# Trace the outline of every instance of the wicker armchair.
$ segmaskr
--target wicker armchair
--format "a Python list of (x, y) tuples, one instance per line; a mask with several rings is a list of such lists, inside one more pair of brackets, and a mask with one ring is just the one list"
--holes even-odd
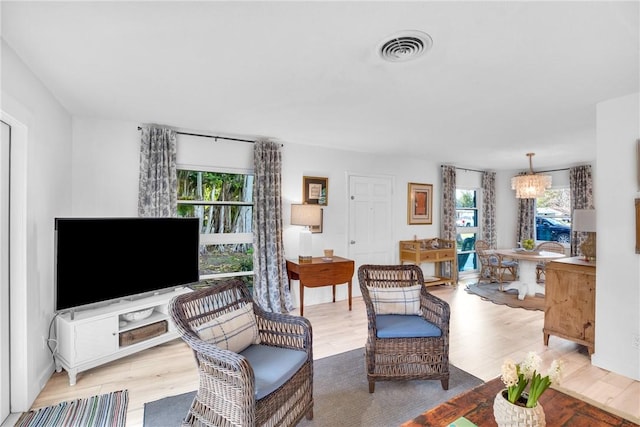
[[(303, 317), (266, 312), (254, 303), (247, 287), (238, 278), (216, 283), (193, 292), (174, 297), (169, 306), (170, 314), (182, 338), (193, 350), (199, 374), (199, 387), (195, 398), (181, 426), (295, 426), (305, 415), (307, 419), (313, 419), (313, 377), (312, 332), (310, 322)], [(238, 353), (224, 348), (226, 343), (213, 344), (200, 338), (203, 327), (230, 317), (243, 310), (251, 317), (253, 326), (258, 326), (254, 336), (259, 336), (259, 344), (254, 343)], [(297, 370), (287, 366), (284, 360), (296, 359)], [(278, 370), (282, 372), (279, 381), (273, 378)], [(227, 333), (226, 329), (223, 339), (219, 333), (217, 340), (226, 339)], [(247, 306), (250, 302), (253, 307), (253, 316)], [(294, 372), (284, 374), (288, 369)]]
[[(565, 248), (561, 243), (553, 241), (546, 241), (539, 244), (535, 249), (536, 252), (544, 251), (549, 252), (554, 252), (558, 253), (565, 254)], [(536, 282), (544, 282), (544, 277), (547, 261), (540, 261), (536, 266)]]
[[(431, 379), (439, 379), (443, 389), (447, 390), (449, 386), (449, 332), (450, 310), (448, 303), (429, 293), (424, 285), (423, 273), (419, 266), (411, 264), (405, 265), (361, 265), (358, 270), (359, 284), (366, 308), (368, 324), (368, 333), (365, 350), (365, 362), (370, 394), (374, 392), (376, 381)], [(387, 310), (387, 302), (403, 300), (400, 306), (404, 314), (397, 313), (397, 310)], [(399, 295), (410, 296), (405, 299), (397, 297)], [(382, 297), (383, 293), (388, 293), (387, 297)]]
[(475, 247), (478, 258), (480, 262), (480, 272), (478, 282), (479, 284), (483, 279), (487, 279), (492, 282), (498, 282), (500, 290), (502, 291), (505, 272), (509, 272), (511, 280), (516, 280), (518, 273), (518, 261), (504, 257), (501, 255), (493, 253), (487, 241), (483, 240), (477, 240), (475, 243)]

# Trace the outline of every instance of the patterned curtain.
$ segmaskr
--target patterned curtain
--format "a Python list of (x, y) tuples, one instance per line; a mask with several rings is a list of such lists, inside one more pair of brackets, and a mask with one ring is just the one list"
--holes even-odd
[(482, 192), (482, 216), (483, 220), (482, 227), (482, 235), (481, 239), (487, 241), (491, 248), (496, 248), (496, 228), (495, 223), (496, 201), (495, 187), (496, 173), (484, 171), (486, 172), (482, 172), (481, 180)]
[(442, 207), (441, 230), (441, 238), (448, 240), (456, 240), (456, 227), (455, 223), (456, 217), (456, 168), (452, 166), (442, 165), (441, 167), (442, 179)]
[[(456, 168), (452, 166), (441, 165), (442, 181), (442, 206), (441, 229), (441, 238), (447, 240), (451, 240), (455, 243), (457, 238), (455, 219), (456, 221)], [(440, 269), (436, 271), (436, 274), (446, 277), (452, 277), (452, 263), (439, 263)]]
[(283, 241), (283, 222), (281, 196), (281, 155), (278, 143), (267, 141), (256, 141), (254, 149), (254, 177), (255, 183), (253, 191), (254, 206), (253, 211), (253, 234), (254, 252), (253, 257), (254, 279), (254, 299), (264, 310), (277, 313), (289, 312), (293, 309), (288, 282)]
[(142, 129), (140, 152), (139, 190), (138, 201), (138, 216), (143, 217), (177, 217), (177, 183), (176, 160), (176, 132), (170, 129), (159, 127), (144, 127)]
[(518, 199), (518, 216), (516, 236), (519, 243), (526, 239), (534, 239), (535, 215), (535, 199)]
[[(571, 213), (575, 209), (594, 209), (593, 198), (593, 186), (591, 169), (591, 165), (584, 165), (570, 168), (569, 172), (570, 188), (570, 195)], [(579, 250), (580, 245), (587, 239), (587, 233), (583, 232), (572, 232), (571, 245), (571, 256), (576, 256), (580, 255)]]

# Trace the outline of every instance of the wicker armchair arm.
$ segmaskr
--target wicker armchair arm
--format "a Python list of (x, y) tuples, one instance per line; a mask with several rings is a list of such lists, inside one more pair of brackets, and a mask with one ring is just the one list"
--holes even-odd
[(254, 306), (259, 333), (262, 344), (298, 350), (305, 350), (310, 356), (312, 353), (312, 328), (309, 320), (301, 316), (297, 316), (286, 314), (267, 312), (256, 306)]
[(450, 315), (450, 307), (448, 303), (423, 289), (421, 296), (421, 302), (422, 316), (428, 321), (439, 327), (444, 333), (449, 331)]
[(199, 404), (205, 405), (210, 411), (216, 414), (213, 418), (227, 420), (232, 425), (253, 425), (252, 421), (255, 419), (255, 378), (253, 370), (245, 357), (239, 354), (216, 346), (188, 335), (182, 338), (193, 350), (198, 368), (199, 380), (199, 386), (201, 390), (215, 390), (217, 393), (199, 393)]

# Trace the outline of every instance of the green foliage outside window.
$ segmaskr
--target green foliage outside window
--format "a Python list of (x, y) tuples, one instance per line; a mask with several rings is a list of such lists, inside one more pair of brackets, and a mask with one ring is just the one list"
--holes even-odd
[[(205, 240), (208, 243), (200, 245), (200, 276), (211, 277), (217, 274), (249, 271), (253, 271), (253, 246), (239, 237), (237, 242), (233, 242), (233, 236), (230, 240), (228, 235), (252, 233), (253, 187), (253, 175), (248, 175), (202, 171), (178, 170), (178, 217), (196, 217), (200, 219), (201, 241)], [(241, 276), (250, 287), (252, 285), (253, 275)], [(215, 243), (217, 235), (225, 235), (224, 242)]]

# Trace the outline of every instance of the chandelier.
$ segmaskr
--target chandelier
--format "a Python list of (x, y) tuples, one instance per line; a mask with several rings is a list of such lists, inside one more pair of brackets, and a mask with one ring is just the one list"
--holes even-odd
[(511, 183), (512, 189), (516, 191), (516, 198), (521, 199), (526, 199), (537, 198), (543, 195), (546, 189), (550, 188), (552, 180), (551, 176), (534, 174), (532, 167), (532, 157), (536, 153), (528, 153), (526, 154), (529, 158), (529, 173), (515, 176), (512, 178)]

